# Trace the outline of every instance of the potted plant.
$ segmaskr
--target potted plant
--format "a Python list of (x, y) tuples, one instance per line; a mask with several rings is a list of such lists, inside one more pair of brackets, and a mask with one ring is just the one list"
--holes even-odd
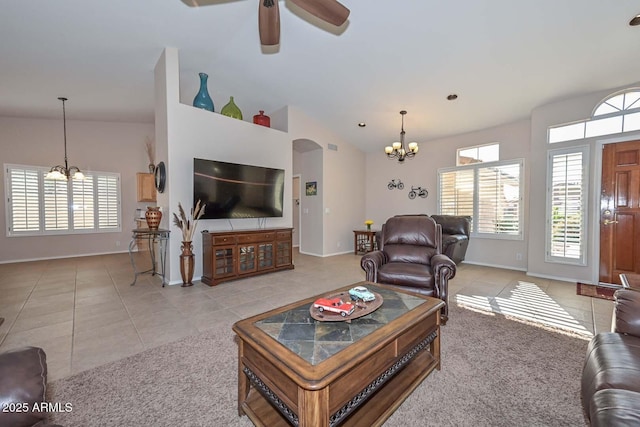
[(205, 204), (200, 205), (202, 201), (198, 200), (195, 207), (191, 209), (190, 217), (188, 218), (181, 204), (178, 205), (179, 209), (178, 211), (179, 215), (173, 212), (174, 223), (182, 232), (182, 253), (180, 256), (180, 269), (183, 282), (182, 287), (193, 286), (192, 282), (194, 269), (194, 256), (192, 250), (192, 238), (199, 220), (205, 212)]

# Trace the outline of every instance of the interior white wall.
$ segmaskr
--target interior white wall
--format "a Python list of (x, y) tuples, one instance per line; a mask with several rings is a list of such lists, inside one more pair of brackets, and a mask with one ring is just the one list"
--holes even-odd
[[(312, 141), (321, 146), (322, 181), (318, 182), (318, 194), (322, 196), (319, 214), (317, 218), (305, 220), (304, 210), (302, 216), (304, 222), (313, 223), (316, 228), (321, 224), (320, 255), (325, 256), (353, 251), (353, 229), (364, 227), (365, 213), (365, 174), (366, 157), (364, 153), (333, 133), (320, 123), (296, 107), (289, 106), (288, 130), (292, 140), (305, 139)], [(301, 252), (305, 246), (308, 233), (317, 233), (318, 230), (307, 230), (303, 225)], [(301, 174), (305, 174), (305, 169), (300, 169)], [(329, 149), (330, 144), (336, 149)], [(303, 178), (303, 186), (307, 180)], [(306, 199), (310, 200), (313, 196)]]
[[(95, 233), (89, 234), (22, 237), (7, 237), (6, 209), (0, 209), (0, 221), (4, 227), (4, 232), (0, 234), (0, 262), (6, 262), (78, 256), (127, 251), (128, 244), (131, 239), (131, 231), (135, 226), (134, 218), (136, 209), (145, 207), (145, 203), (137, 203), (137, 193), (136, 172), (148, 172), (148, 161), (145, 150), (145, 138), (154, 136), (153, 123), (132, 123), (71, 120), (67, 117), (67, 150), (69, 162), (84, 171), (118, 172), (121, 176), (122, 231), (113, 233)], [(62, 117), (58, 120), (26, 118), (0, 117), (0, 160), (4, 163), (51, 167), (64, 162), (63, 129)], [(0, 188), (1, 199), (6, 201), (5, 186), (6, 170)], [(72, 111), (73, 99), (67, 102), (67, 112)]]
[[(599, 250), (598, 228), (599, 220), (598, 212), (599, 198), (599, 167), (601, 160), (600, 141), (613, 139), (613, 136), (585, 139), (552, 144), (547, 143), (548, 127), (590, 118), (595, 107), (612, 94), (634, 87), (640, 87), (640, 82), (626, 86), (599, 91), (573, 98), (547, 104), (534, 109), (531, 116), (531, 140), (532, 154), (531, 158), (530, 217), (529, 259), (528, 270), (530, 275), (590, 283), (597, 280), (599, 264), (598, 258)], [(549, 149), (563, 148), (588, 144), (590, 148), (590, 164), (588, 174), (589, 178), (587, 236), (587, 266), (578, 266), (545, 262), (545, 227), (547, 155)], [(639, 133), (619, 135), (619, 140), (640, 138)]]
[[(167, 197), (159, 200), (165, 213), (162, 226), (171, 228), (171, 237), (167, 255), (169, 264), (168, 275), (170, 283), (180, 283), (179, 258), (181, 242), (181, 232), (171, 221), (172, 213), (177, 211), (179, 202), (186, 210), (193, 206), (193, 157), (275, 168), (285, 169), (284, 213), (282, 218), (267, 218), (265, 227), (292, 227), (291, 195), (292, 165), (292, 151), (290, 139), (286, 132), (235, 119), (180, 103), (178, 94), (180, 70), (177, 49), (166, 49), (156, 65), (156, 78), (164, 78), (165, 82), (159, 82), (160, 89), (157, 93), (156, 105), (161, 115), (166, 107), (166, 125), (164, 129), (157, 128), (160, 142), (166, 133), (167, 172)], [(201, 220), (193, 238), (195, 258), (194, 278), (199, 279), (202, 274), (202, 247), (201, 230), (224, 231), (235, 229), (254, 229), (260, 227), (257, 219)], [(166, 93), (166, 100), (160, 97)]]
[[(295, 160), (293, 164), (293, 173), (301, 176), (302, 188), (301, 199), (300, 236), (300, 244), (299, 249), (300, 253), (318, 256), (323, 256), (323, 231), (324, 227), (323, 218), (323, 196), (325, 192), (323, 180), (323, 172), (322, 168), (323, 158), (322, 148), (318, 147), (317, 149), (301, 153), (295, 152)], [(317, 195), (306, 195), (306, 184), (310, 182), (316, 182)]]
[(324, 218), (324, 245), (323, 250), (325, 256), (341, 253), (354, 252), (354, 237), (353, 230), (363, 228), (365, 219), (365, 194), (366, 158), (365, 154), (351, 145), (332, 139), (331, 143), (337, 146), (337, 151), (327, 149), (323, 150), (324, 183), (325, 189), (324, 201), (325, 205)]
[(296, 153), (294, 149), (293, 156), (293, 164), (294, 176), (292, 182), (293, 182), (292, 193), (292, 214), (293, 226), (294, 228), (292, 234), (292, 247), (299, 247), (300, 241), (300, 209), (302, 193), (300, 188), (301, 184), (301, 178), (300, 174), (295, 171), (296, 159)]

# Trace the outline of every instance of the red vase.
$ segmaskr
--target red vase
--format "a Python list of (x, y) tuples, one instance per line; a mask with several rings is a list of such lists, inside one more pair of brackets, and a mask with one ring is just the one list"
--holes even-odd
[(260, 110), (258, 115), (254, 115), (253, 118), (253, 123), (267, 127), (270, 127), (270, 117), (265, 115), (263, 110)]

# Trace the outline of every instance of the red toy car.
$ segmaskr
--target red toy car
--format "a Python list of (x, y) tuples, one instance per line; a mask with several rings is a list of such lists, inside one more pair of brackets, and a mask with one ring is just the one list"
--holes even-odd
[(320, 312), (327, 311), (337, 313), (344, 317), (351, 314), (355, 309), (354, 303), (348, 302), (344, 302), (339, 298), (333, 298), (329, 299), (325, 298), (318, 298), (314, 303), (314, 307), (318, 309)]

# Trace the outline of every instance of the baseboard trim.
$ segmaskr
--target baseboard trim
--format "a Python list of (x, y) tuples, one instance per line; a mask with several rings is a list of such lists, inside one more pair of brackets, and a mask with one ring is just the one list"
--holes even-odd
[(299, 251), (300, 254), (319, 257), (328, 257), (332, 256), (348, 254), (352, 254), (354, 250), (348, 250), (348, 251), (326, 254), (319, 254), (308, 252), (303, 251)]
[(305, 255), (320, 257), (324, 256), (323, 255), (310, 252), (306, 252), (306, 251), (299, 250), (299, 253)]
[(44, 261), (48, 260), (61, 259), (74, 258), (96, 256), (117, 254), (124, 253), (128, 254), (128, 250), (121, 250), (123, 251), (102, 252), (79, 254), (60, 256), (53, 256), (37, 258), (20, 259), (12, 260), (6, 260), (0, 261), (0, 264), (18, 263), (40, 261)]
[(324, 257), (333, 256), (348, 254), (353, 254), (353, 250), (347, 250), (347, 251), (332, 253), (324, 255), (323, 255)]
[(570, 278), (550, 275), (541, 274), (537, 273), (527, 272), (527, 276), (528, 276), (547, 279), (561, 281), (566, 282), (570, 282), (574, 283), (579, 282), (586, 284), (592, 284), (591, 282), (587, 281), (579, 280), (574, 278)]
[(505, 269), (510, 270), (526, 272), (526, 268), (520, 268), (511, 266), (496, 264), (485, 263), (470, 261), (465, 261), (462, 261), (462, 264), (468, 264), (482, 266), (488, 267)]

